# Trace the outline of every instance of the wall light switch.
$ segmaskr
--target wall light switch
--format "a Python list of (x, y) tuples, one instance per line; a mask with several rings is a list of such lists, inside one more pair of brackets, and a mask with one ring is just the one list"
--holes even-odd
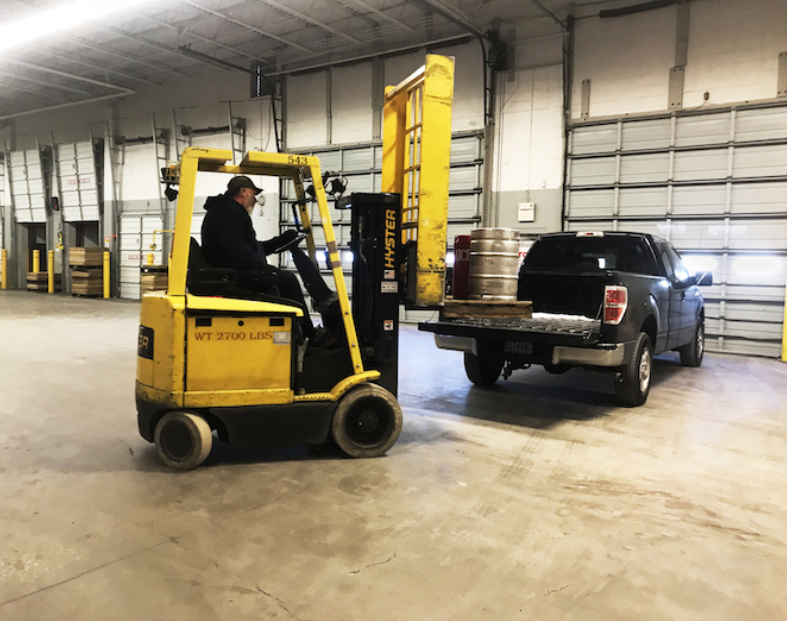
[(518, 203), (518, 220), (520, 223), (527, 222), (535, 222), (535, 204), (531, 202), (524, 203)]

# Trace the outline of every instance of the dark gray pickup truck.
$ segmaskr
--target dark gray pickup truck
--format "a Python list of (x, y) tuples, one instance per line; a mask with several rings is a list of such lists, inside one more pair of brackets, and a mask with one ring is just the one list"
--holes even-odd
[(478, 386), (491, 386), (502, 374), (507, 379), (513, 371), (537, 364), (554, 373), (561, 373), (575, 366), (609, 371), (613, 374), (617, 398), (623, 405), (636, 406), (645, 403), (650, 389), (652, 356), (668, 350), (678, 351), (684, 366), (700, 366), (703, 356), (704, 334), (704, 300), (697, 286), (712, 285), (712, 274), (690, 275), (678, 254), (668, 242), (646, 234), (586, 232), (542, 235), (533, 245), (519, 270), (517, 299), (533, 302), (533, 317), (528, 319), (446, 319), (441, 312), (440, 320), (420, 323), (420, 330), (434, 333), (439, 348), (463, 351), (467, 377)]

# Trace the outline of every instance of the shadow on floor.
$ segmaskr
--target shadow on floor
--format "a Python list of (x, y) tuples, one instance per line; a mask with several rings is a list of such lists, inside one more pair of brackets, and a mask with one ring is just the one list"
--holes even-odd
[[(631, 410), (619, 404), (615, 395), (613, 374), (573, 369), (561, 375), (551, 375), (538, 366), (528, 370), (516, 372), (508, 381), (499, 380), (494, 386), (487, 388), (475, 386), (468, 381), (462, 385), (456, 385), (443, 390), (436, 388), (433, 396), (403, 394), (399, 396), (402, 405), (443, 414), (466, 417), (537, 429), (548, 429), (565, 421), (591, 421)], [(649, 399), (658, 398), (658, 387), (685, 370), (678, 360), (655, 358), (653, 366)]]

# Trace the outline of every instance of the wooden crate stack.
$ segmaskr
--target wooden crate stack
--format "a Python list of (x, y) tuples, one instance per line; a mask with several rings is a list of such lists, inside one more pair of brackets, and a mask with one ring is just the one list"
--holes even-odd
[(165, 290), (168, 288), (168, 275), (167, 266), (153, 265), (146, 265), (141, 268), (140, 290), (142, 294), (150, 291)]
[[(26, 286), (27, 290), (48, 292), (48, 274), (45, 270), (44, 272), (27, 272), (26, 281)], [(61, 274), (54, 274), (54, 291), (61, 291)]]
[(103, 258), (104, 248), (98, 248), (70, 247), (69, 252), (69, 263), (71, 267), (72, 289), (72, 295), (89, 296), (103, 296)]

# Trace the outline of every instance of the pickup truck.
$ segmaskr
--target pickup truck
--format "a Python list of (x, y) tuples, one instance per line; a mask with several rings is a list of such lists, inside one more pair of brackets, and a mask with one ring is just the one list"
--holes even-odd
[(678, 351), (683, 366), (697, 367), (702, 363), (704, 345), (704, 300), (697, 286), (712, 285), (712, 273), (691, 276), (675, 249), (666, 241), (647, 234), (609, 232), (548, 233), (537, 239), (528, 252), (519, 270), (517, 300), (533, 302), (533, 316), (526, 319), (481, 317), (449, 319), (442, 310), (439, 320), (419, 323), (419, 330), (434, 333), (438, 348), (462, 351), (467, 378), (478, 386), (492, 386), (502, 374), (507, 380), (513, 371), (537, 364), (554, 373), (561, 373), (575, 367), (606, 371), (612, 375), (618, 400), (625, 406), (643, 405), (650, 393), (652, 357), (667, 350)]

